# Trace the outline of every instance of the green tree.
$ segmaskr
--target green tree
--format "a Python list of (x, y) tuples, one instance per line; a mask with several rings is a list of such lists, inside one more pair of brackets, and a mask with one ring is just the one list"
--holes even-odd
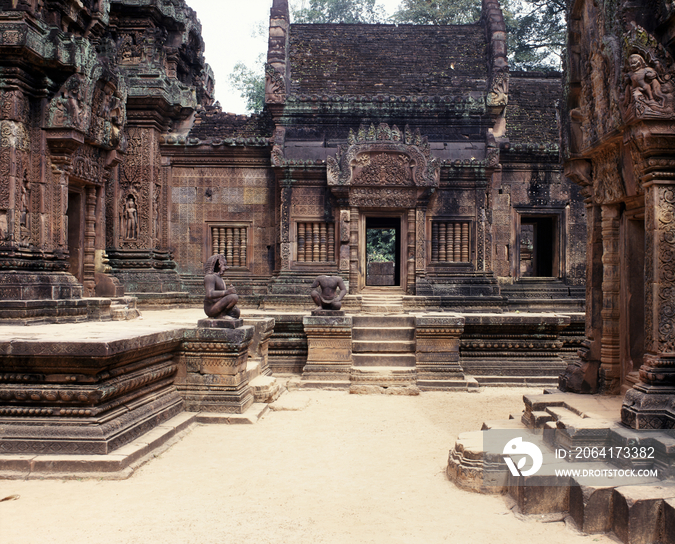
[(472, 23), (478, 20), (481, 14), (481, 0), (402, 0), (397, 12), (393, 16), (393, 21), (400, 23), (405, 23), (431, 25), (464, 24)]
[[(501, 0), (508, 37), (509, 62), (512, 69), (549, 71), (560, 69), (562, 52), (564, 46), (566, 29), (565, 12), (565, 0)], [(402, 0), (400, 7), (393, 17), (396, 22), (418, 24), (465, 24), (477, 22), (481, 15), (481, 0)]]
[(515, 68), (527, 70), (560, 70), (566, 37), (566, 9), (565, 0), (524, 0), (512, 17), (506, 19), (508, 36), (509, 58), (510, 62)]
[(366, 244), (367, 262), (390, 262), (395, 261), (395, 255), (396, 233), (395, 229), (371, 228), (366, 230)]
[(376, 0), (309, 0), (309, 4), (306, 8), (303, 0), (301, 7), (293, 10), (293, 23), (314, 23), (318, 24), (331, 23), (381, 23), (387, 20), (386, 14), (382, 6), (376, 4)]
[(234, 67), (232, 72), (228, 77), (229, 83), (232, 88), (240, 92), (240, 96), (245, 99), (247, 111), (254, 113), (259, 113), (263, 110), (265, 103), (265, 86), (264, 63), (261, 54), (256, 65), (257, 69), (250, 69), (242, 62), (238, 62)]

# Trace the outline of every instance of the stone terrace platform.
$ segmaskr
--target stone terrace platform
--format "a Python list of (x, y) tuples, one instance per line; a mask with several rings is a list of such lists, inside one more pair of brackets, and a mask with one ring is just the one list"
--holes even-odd
[[(94, 455), (98, 464), (90, 470), (112, 472), (124, 470), (197, 422), (231, 423), (256, 421), (281, 390), (273, 375), (300, 378), (300, 387), (330, 388), (337, 380), (339, 387), (352, 387), (354, 393), (380, 393), (415, 394), (421, 390), (474, 389), (480, 385), (546, 385), (555, 381), (576, 341), (574, 335), (563, 336), (577, 317), (557, 314), (459, 314), (444, 312), (399, 315), (405, 326), (369, 322), (378, 316), (346, 316), (356, 321), (345, 337), (327, 339), (341, 344), (348, 357), (338, 365), (331, 358), (337, 351), (324, 343), (324, 325), (312, 322), (309, 312), (298, 313), (242, 311), (245, 325), (257, 324), (248, 362), (227, 363), (235, 370), (212, 378), (203, 375), (200, 360), (214, 356), (208, 339), (194, 332), (203, 314), (202, 308), (146, 310), (140, 318), (127, 321), (89, 321), (77, 324), (3, 325), (0, 330), (0, 468), (26, 473), (42, 470), (55, 473), (74, 470), (80, 462)], [(376, 330), (400, 329), (401, 339), (367, 336)], [(318, 329), (318, 342), (308, 347), (308, 330)], [(229, 403), (226, 409), (211, 406), (225, 399)], [(262, 335), (269, 344), (261, 348)], [(392, 367), (390, 359), (396, 359), (399, 364)], [(480, 338), (487, 331), (490, 341)], [(234, 354), (241, 359), (241, 349)]]
[[(557, 389), (524, 396), (525, 409), (522, 414), (511, 415), (510, 419), (485, 421), (480, 430), (460, 434), (449, 454), (447, 473), (449, 478), (462, 488), (483, 493), (508, 493), (515, 501), (521, 513), (543, 516), (570, 515), (578, 529), (588, 534), (613, 533), (623, 543), (675, 542), (675, 434), (672, 430), (654, 431), (636, 431), (623, 425), (620, 420), (622, 396), (595, 396), (561, 392)], [(502, 451), (497, 452), (485, 439), (486, 432), (493, 431), (493, 439), (502, 430), (507, 441), (512, 433), (522, 437), (523, 442), (535, 443), (543, 453), (543, 465), (534, 475), (513, 477), (507, 469)], [(560, 475), (560, 470), (578, 471)], [(564, 457), (555, 452), (567, 451)]]

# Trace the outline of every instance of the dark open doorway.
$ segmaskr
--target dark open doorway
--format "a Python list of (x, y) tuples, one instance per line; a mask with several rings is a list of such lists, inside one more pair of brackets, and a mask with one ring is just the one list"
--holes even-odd
[(557, 218), (552, 216), (522, 216), (520, 228), (520, 277), (557, 277), (559, 264), (558, 247)]
[(400, 286), (401, 282), (400, 249), (400, 238), (401, 222), (399, 217), (366, 217), (366, 286)]

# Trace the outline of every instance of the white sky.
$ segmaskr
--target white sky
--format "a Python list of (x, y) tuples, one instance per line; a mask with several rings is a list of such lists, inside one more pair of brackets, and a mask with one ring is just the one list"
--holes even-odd
[[(262, 22), (266, 30), (269, 24), (269, 17), (272, 0), (186, 0), (187, 4), (196, 11), (201, 24), (205, 43), (205, 57), (215, 73), (216, 83), (215, 95), (225, 112), (238, 113), (245, 113), (245, 101), (229, 85), (228, 76), (237, 62), (241, 61), (251, 68), (255, 65), (257, 57), (267, 49), (267, 30), (264, 36), (253, 36), (255, 28)], [(388, 13), (393, 14), (401, 0), (378, 0), (378, 4), (383, 5)]]

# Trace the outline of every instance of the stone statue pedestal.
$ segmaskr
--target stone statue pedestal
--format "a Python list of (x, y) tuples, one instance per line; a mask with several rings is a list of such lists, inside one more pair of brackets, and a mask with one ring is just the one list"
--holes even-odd
[[(352, 316), (345, 316), (343, 311), (315, 310), (324, 314), (307, 316), (303, 318), (303, 325), (307, 337), (308, 349), (307, 362), (303, 370), (302, 380), (305, 386), (311, 387), (313, 381), (324, 387), (330, 384), (331, 386), (348, 388), (350, 384), (350, 371), (352, 364)], [(332, 312), (326, 316), (325, 312)]]
[[(247, 372), (248, 350), (254, 335), (254, 326), (234, 326), (240, 321), (243, 325), (243, 320), (218, 320), (204, 319), (199, 322), (199, 328), (185, 331), (183, 343), (178, 357), (179, 367), (176, 382), (177, 389), (185, 401), (186, 411), (229, 413), (240, 414), (246, 411), (254, 401)], [(202, 327), (210, 322), (215, 322), (213, 327)]]
[(446, 390), (450, 388), (467, 389), (468, 385), (459, 357), (459, 340), (464, 328), (464, 318), (456, 315), (440, 314), (427, 314), (416, 316), (416, 352), (417, 386), (423, 390)]
[(314, 309), (311, 313), (312, 316), (325, 317), (341, 317), (345, 315), (345, 311), (341, 310)]
[(226, 318), (220, 319), (210, 318), (206, 318), (198, 321), (198, 328), (232, 329), (238, 328), (244, 326), (244, 319), (238, 319)]

